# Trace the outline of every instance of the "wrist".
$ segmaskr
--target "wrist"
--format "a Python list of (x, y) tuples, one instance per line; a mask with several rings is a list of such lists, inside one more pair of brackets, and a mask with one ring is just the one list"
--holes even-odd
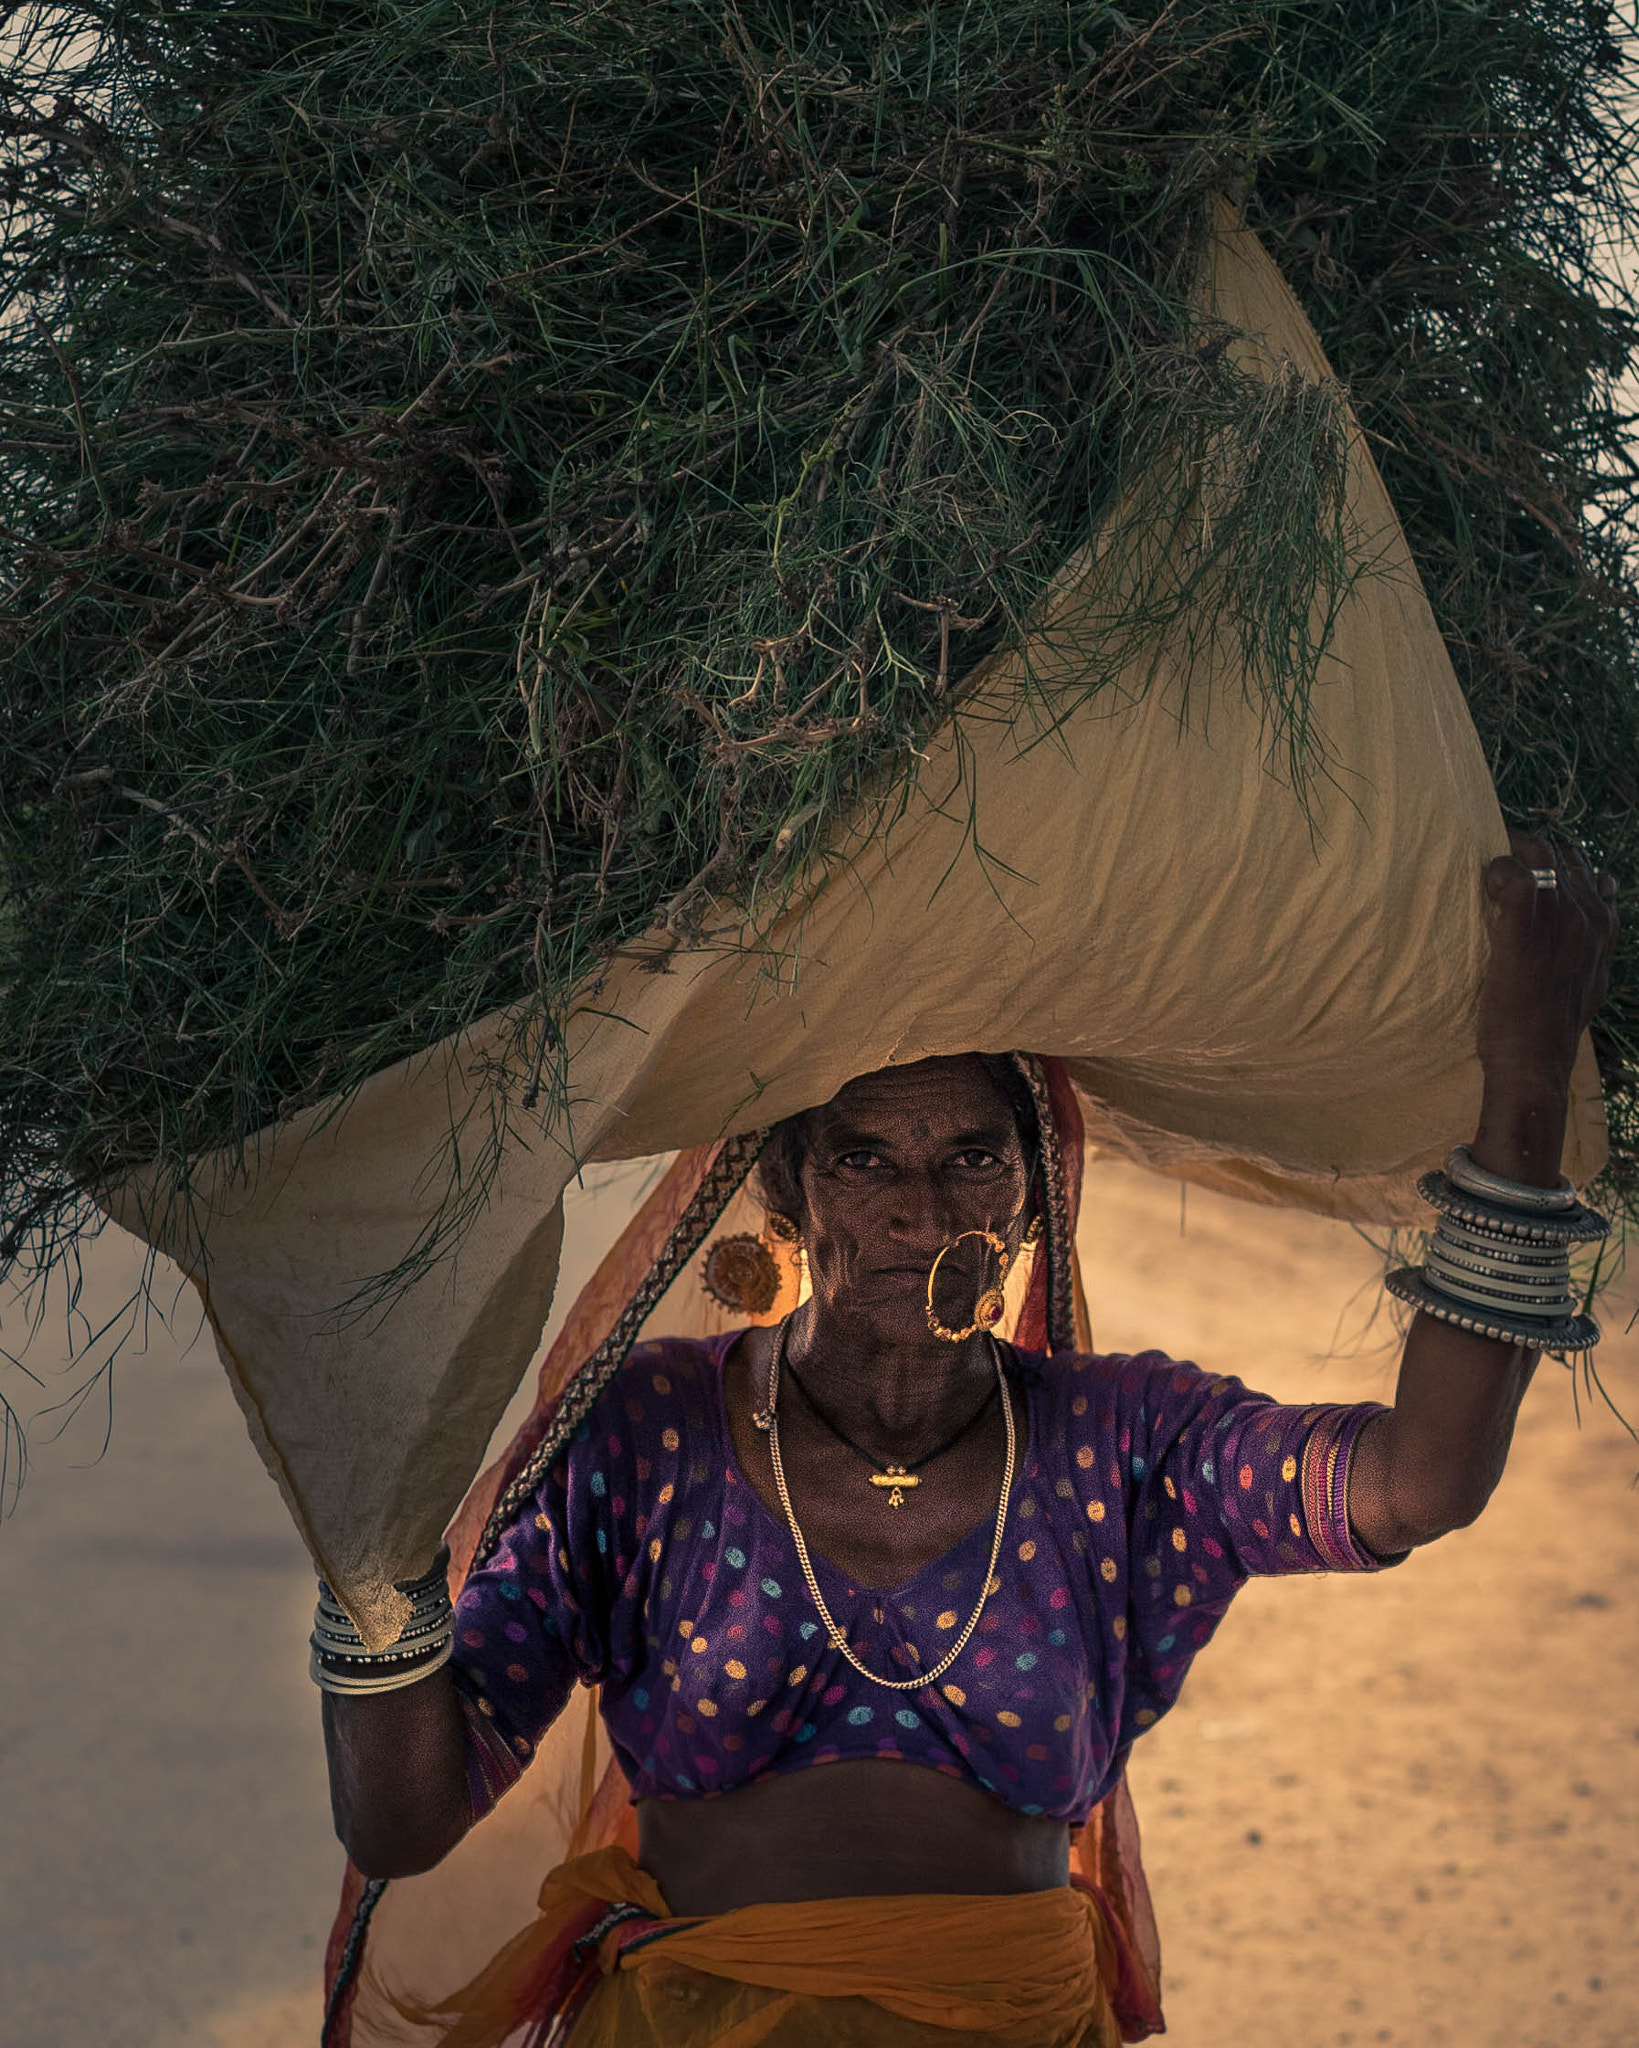
[(1527, 1086), (1487, 1074), (1478, 1129), (1469, 1149), (1475, 1163), (1492, 1172), (1531, 1186), (1552, 1187), (1559, 1181), (1568, 1116), (1568, 1092), (1562, 1084), (1546, 1083), (1539, 1074)]

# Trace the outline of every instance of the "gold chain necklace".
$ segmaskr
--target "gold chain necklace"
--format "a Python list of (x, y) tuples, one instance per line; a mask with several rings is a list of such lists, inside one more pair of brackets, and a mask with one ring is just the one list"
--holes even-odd
[(766, 1406), (754, 1415), (755, 1425), (767, 1433), (776, 1489), (789, 1526), (807, 1588), (831, 1642), (857, 1672), (886, 1689), (916, 1691), (935, 1682), (954, 1664), (976, 1630), (996, 1577), (1016, 1459), (1016, 1430), (999, 1347), (993, 1335), (988, 1337), (1001, 1395), (1006, 1431), (1006, 1457), (991, 1552), (978, 1602), (952, 1649), (930, 1671), (908, 1680), (884, 1678), (869, 1669), (855, 1656), (827, 1606), (813, 1570), (807, 1546), (789, 1497), (779, 1445), (777, 1414), (778, 1381), (789, 1324), (789, 1315), (781, 1324), (771, 1355)]

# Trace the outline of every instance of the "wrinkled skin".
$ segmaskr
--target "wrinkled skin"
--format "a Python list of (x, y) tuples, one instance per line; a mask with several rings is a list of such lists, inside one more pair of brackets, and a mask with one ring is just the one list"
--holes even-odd
[[(986, 1342), (945, 1343), (928, 1332), (925, 1309), (928, 1268), (940, 1247), (964, 1229), (993, 1227), (1015, 1248), (1029, 1220), (1026, 1166), (1010, 1113), (979, 1060), (964, 1057), (889, 1070), (854, 1081), (814, 1118), (802, 1177), (803, 1227), (814, 1295), (792, 1325), (789, 1359), (826, 1412), (866, 1449), (913, 1463), (979, 1408), (994, 1380)], [(863, 1759), (767, 1780), (707, 1801), (644, 1802), (639, 1810), (643, 1860), (676, 1910), (699, 1914), (764, 1900), (874, 1893), (1022, 1891), (1066, 1882), (1069, 1844), (1063, 1824), (1017, 1814), (975, 1788), (912, 1764)], [(1559, 1174), (1570, 1071), (1583, 1030), (1605, 992), (1616, 925), (1612, 887), (1576, 852), (1519, 836), (1484, 878), (1497, 922), (1477, 1020), (1485, 1099), (1472, 1150), (1479, 1164), (1518, 1181), (1550, 1186)], [(1498, 1482), (1534, 1356), (1418, 1315), (1407, 1337), (1394, 1408), (1362, 1432), (1351, 1473), (1349, 1512), (1358, 1539), (1380, 1555), (1396, 1554), (1473, 1520)], [(355, 1863), (373, 1875), (412, 1873), (438, 1861), (467, 1828), (460, 1723), (447, 1669), (393, 1695), (323, 1702), (336, 1826)], [(995, 1512), (1006, 1433), (998, 1403), (953, 1450), (924, 1469), (912, 1512), (891, 1513), (862, 1486), (859, 1461), (785, 1387), (779, 1405), (780, 1441), (793, 1503), (811, 1548), (868, 1587), (895, 1586)], [(752, 1330), (730, 1352), (724, 1388), (735, 1449), (750, 1484), (778, 1511), (767, 1438), (751, 1420), (767, 1393), (772, 1335)], [(964, 1322), (989, 1269), (972, 1239), (944, 1261), (936, 1305), (946, 1323)], [(1553, 867), (1560, 886), (1538, 891), (1528, 870)]]

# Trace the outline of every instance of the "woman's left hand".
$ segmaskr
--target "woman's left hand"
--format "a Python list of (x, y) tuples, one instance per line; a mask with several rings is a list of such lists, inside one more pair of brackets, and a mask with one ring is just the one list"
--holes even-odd
[[(1567, 1091), (1581, 1036), (1606, 995), (1617, 928), (1615, 879), (1595, 873), (1582, 850), (1574, 844), (1557, 845), (1537, 836), (1510, 832), (1511, 854), (1492, 861), (1485, 876), (1487, 893), (1496, 910), (1491, 955), (1480, 995), (1478, 1049), (1489, 1089), (1524, 1095)], [(1556, 885), (1539, 887), (1531, 870), (1554, 873)]]
[[(1579, 848), (1511, 832), (1512, 853), (1491, 863), (1484, 880), (1497, 914), (1480, 1004), (1478, 1048), (1485, 1075), (1480, 1127), (1469, 1150), (1474, 1162), (1509, 1179), (1545, 1188), (1558, 1182), (1572, 1068), (1584, 1031), (1606, 993), (1617, 926), (1614, 881), (1595, 872)], [(1362, 1432), (1350, 1478), (1349, 1511), (1357, 1535), (1376, 1554), (1387, 1556), (1474, 1520), (1496, 1485), (1537, 1354), (1420, 1313), (1408, 1333), (1394, 1409)], [(1555, 875), (1552, 886), (1539, 887), (1532, 869)]]

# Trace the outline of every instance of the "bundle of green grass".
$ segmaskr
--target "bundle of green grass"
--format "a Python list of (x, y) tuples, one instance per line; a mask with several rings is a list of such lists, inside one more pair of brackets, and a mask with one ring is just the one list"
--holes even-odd
[[(775, 0), (354, 0), (57, 0), (11, 17), (1, 124), (9, 219), (0, 256), (0, 1256), (37, 1265), (75, 1231), (84, 1187), (153, 1159), (181, 1186), (189, 1162), (510, 1004), (539, 1020), (552, 1084), (551, 1019), (616, 945), (661, 920), (686, 940), (727, 903), (756, 923), (850, 809), (893, 800), (973, 662), (1020, 632), (1056, 570), (1142, 475), (1222, 483), (1209, 561), (1280, 771), (1302, 779), (1324, 600), (1349, 578), (1339, 394), (1243, 379), (1189, 299), (1211, 194), (1232, 193), (1295, 287), (1373, 441), (1513, 821), (1575, 834), (1627, 885), (1639, 880), (1639, 620), (1630, 550), (1639, 485), (1618, 388), (1637, 338), (1611, 245), (1634, 213), (1613, 9), (1584, 0), (1005, 0), (807, 9)], [(1597, 1039), (1614, 1135), (1606, 1196), (1639, 1204), (1639, 919)], [(1139, 575), (1076, 688), (1090, 691), (1188, 604), (1188, 590)]]

